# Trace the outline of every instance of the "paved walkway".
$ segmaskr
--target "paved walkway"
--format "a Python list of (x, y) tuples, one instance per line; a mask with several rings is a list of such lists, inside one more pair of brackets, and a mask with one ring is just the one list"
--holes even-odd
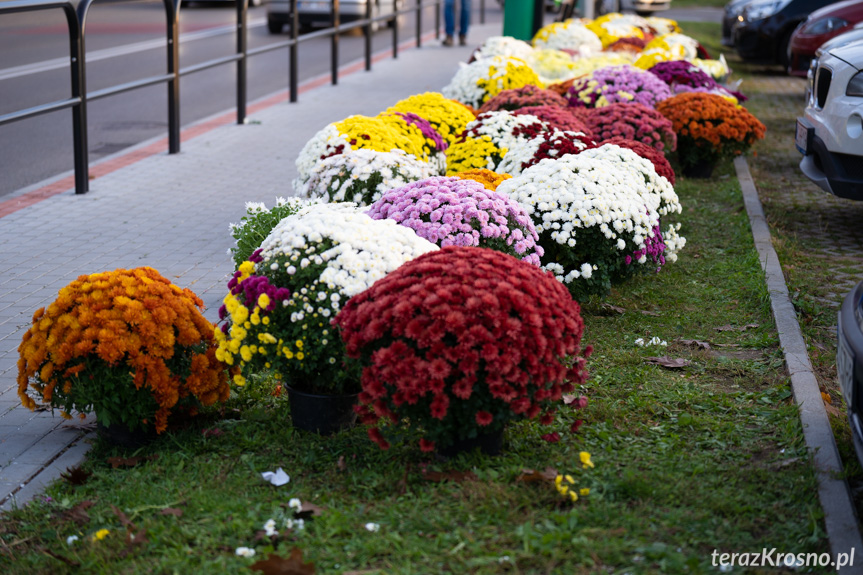
[(352, 114), (375, 115), (404, 97), (426, 91), (441, 91), (478, 43), (501, 32), (499, 23), (470, 27), (470, 47), (443, 48), (433, 37), (424, 39), (423, 48), (400, 51), (396, 60), (383, 54), (370, 73), (361, 69), (341, 78), (337, 86), (328, 85), (329, 78), (307, 83), (296, 104), (287, 103), (287, 94), (278, 94), (253, 107), (247, 125), (236, 125), (233, 113), (213, 118), (190, 129), (189, 134), (201, 134), (184, 142), (181, 154), (167, 155), (164, 142), (149, 143), (105, 160), (91, 170), (92, 174), (104, 174), (91, 181), (89, 194), (76, 197), (69, 183), (58, 186), (66, 191), (53, 196), (58, 184), (39, 186), (0, 203), (0, 235), (3, 239), (0, 259), (0, 510), (32, 497), (68, 467), (80, 463), (89, 447), (94, 419), (66, 421), (49, 411), (32, 412), (21, 406), (17, 394), (17, 348), (35, 310), (52, 302), (60, 289), (81, 274), (150, 265), (179, 286), (191, 288), (205, 301), (207, 318), (215, 322), (233, 264), (227, 253), (232, 244), (228, 225), (241, 219), (246, 201), (258, 201), (271, 206), (277, 197), (291, 195), (295, 160), (304, 142), (327, 124)]

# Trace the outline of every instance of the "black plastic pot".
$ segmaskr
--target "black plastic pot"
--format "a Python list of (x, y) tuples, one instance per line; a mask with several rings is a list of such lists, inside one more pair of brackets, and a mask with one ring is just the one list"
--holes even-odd
[(351, 427), (355, 425), (357, 416), (353, 408), (357, 402), (358, 394), (335, 396), (310, 394), (287, 387), (292, 423), (295, 428), (324, 435), (330, 435)]
[(501, 429), (487, 433), (480, 433), (476, 437), (456, 440), (453, 444), (443, 447), (437, 449), (437, 453), (442, 456), (447, 458), (451, 458), (463, 453), (468, 453), (478, 448), (483, 455), (495, 456), (500, 454), (502, 450), (504, 429)]

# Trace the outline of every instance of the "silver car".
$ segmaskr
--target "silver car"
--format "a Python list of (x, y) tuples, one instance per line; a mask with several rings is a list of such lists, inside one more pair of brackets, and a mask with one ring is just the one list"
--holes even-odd
[(803, 116), (797, 119), (795, 143), (803, 158), (800, 163), (800, 169), (806, 176), (825, 191), (840, 197), (856, 200), (863, 200), (863, 39), (845, 44), (837, 42), (832, 48), (822, 51), (813, 63), (809, 77), (808, 102)]
[[(298, 17), (301, 30), (308, 29), (314, 26), (326, 26), (331, 22), (332, 0), (297, 0)], [(269, 32), (273, 34), (280, 34), (286, 25), (290, 25), (292, 21), (291, 0), (270, 0), (267, 6), (267, 24)], [(367, 10), (367, 0), (340, 0), (339, 5), (339, 11), (340, 21), (344, 23), (364, 18)], [(404, 6), (404, 0), (373, 0), (368, 0), (372, 2), (372, 18), (393, 14), (396, 9), (401, 10)], [(384, 23), (378, 22), (372, 25), (373, 31), (380, 27)], [(390, 20), (385, 23), (391, 27), (394, 20)]]

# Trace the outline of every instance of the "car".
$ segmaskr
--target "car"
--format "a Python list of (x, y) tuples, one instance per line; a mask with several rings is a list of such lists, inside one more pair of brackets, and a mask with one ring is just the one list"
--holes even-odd
[(845, 44), (841, 44), (821, 53), (813, 62), (807, 104), (803, 116), (797, 119), (795, 138), (796, 147), (804, 155), (799, 166), (804, 175), (825, 191), (838, 197), (854, 200), (863, 200), (863, 39)]
[(805, 77), (809, 70), (810, 64), (818, 48), (826, 41), (842, 33), (851, 29), (858, 23), (863, 22), (863, 0), (846, 0), (825, 7), (815, 11), (803, 22), (797, 27), (790, 38), (787, 70), (790, 75)]
[(863, 463), (863, 282), (861, 282), (845, 297), (838, 314), (837, 333), (837, 351), (836, 358), (837, 374), (840, 386), (846, 405), (848, 418), (858, 459)]
[(646, 16), (656, 12), (670, 9), (671, 0), (594, 0), (594, 17), (610, 13), (627, 11), (634, 12), (640, 15)]
[[(372, 1), (372, 17), (384, 16), (394, 12), (394, 0), (340, 0), (339, 5), (340, 22), (344, 23), (364, 18), (366, 14), (367, 1)], [(301, 30), (316, 26), (326, 26), (330, 24), (331, 18), (332, 4), (331, 0), (297, 0), (298, 18)], [(268, 31), (272, 34), (282, 33), (283, 29), (291, 24), (292, 20), (291, 7), (291, 0), (269, 0), (267, 7), (267, 23)], [(404, 9), (404, 0), (398, 0), (398, 10)], [(383, 24), (377, 23), (373, 25), (373, 31)], [(392, 26), (393, 20), (389, 20), (386, 25)]]
[(753, 0), (745, 4), (732, 29), (734, 47), (743, 60), (761, 62), (769, 64), (778, 63), (786, 69), (788, 61), (788, 47), (791, 35), (797, 26), (807, 18), (809, 14), (818, 9), (836, 2), (838, 0)]
[(737, 22), (741, 20), (743, 10), (748, 3), (753, 0), (733, 0), (726, 4), (723, 11), (721, 44), (728, 47), (733, 47), (734, 43), (733, 34), (733, 27)]

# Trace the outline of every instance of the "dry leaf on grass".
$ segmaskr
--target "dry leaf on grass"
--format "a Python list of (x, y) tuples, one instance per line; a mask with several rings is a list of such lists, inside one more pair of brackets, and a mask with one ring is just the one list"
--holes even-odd
[(562, 399), (564, 405), (572, 407), (574, 409), (580, 409), (586, 407), (588, 403), (587, 396), (577, 396), (573, 394), (563, 394)]
[(302, 551), (296, 547), (291, 550), (290, 557), (284, 558), (275, 554), (270, 554), (266, 560), (260, 560), (250, 566), (251, 570), (262, 572), (265, 575), (314, 575), (315, 571), (314, 562), (303, 563), (302, 558)]
[(670, 369), (681, 369), (691, 364), (690, 361), (683, 358), (670, 358), (666, 355), (661, 357), (649, 357), (645, 358), (645, 363), (656, 365)]
[(172, 508), (168, 507), (161, 510), (159, 515), (168, 516), (182, 517), (183, 513), (183, 510), (176, 508)]
[(453, 471), (440, 472), (432, 471), (423, 473), (422, 478), (428, 481), (436, 482), (451, 481), (458, 483), (475, 480), (477, 479), (476, 474), (471, 471), (466, 471), (466, 472), (451, 470)]
[(71, 567), (75, 568), (80, 567), (80, 563), (55, 553), (49, 550), (45, 549), (41, 549), (42, 552), (47, 555), (62, 562)]
[(627, 311), (624, 308), (606, 303), (600, 304), (600, 309), (604, 312), (611, 314), (615, 314), (622, 315)]
[(535, 482), (544, 482), (548, 481), (553, 482), (558, 474), (557, 470), (549, 466), (542, 471), (536, 471), (532, 469), (523, 469), (515, 481), (520, 481), (528, 483)]
[(129, 519), (125, 514), (125, 513), (120, 510), (115, 506), (111, 503), (110, 507), (112, 511), (118, 518), (121, 524), (125, 527), (133, 529), (135, 528), (134, 524)]
[(651, 316), (656, 317), (660, 316), (660, 313), (651, 311), (641, 310), (640, 313), (647, 316)]
[(67, 511), (65, 513), (66, 518), (80, 525), (82, 525), (89, 522), (90, 520), (87, 510), (95, 504), (95, 502), (90, 500), (86, 500), (79, 503)]
[(82, 485), (88, 481), (92, 474), (90, 472), (84, 471), (79, 465), (74, 467), (67, 467), (65, 472), (61, 474), (61, 477), (68, 483), (72, 485)]
[(707, 350), (711, 349), (710, 343), (703, 341), (691, 339), (677, 339), (677, 341), (683, 345), (691, 347), (695, 347)]

